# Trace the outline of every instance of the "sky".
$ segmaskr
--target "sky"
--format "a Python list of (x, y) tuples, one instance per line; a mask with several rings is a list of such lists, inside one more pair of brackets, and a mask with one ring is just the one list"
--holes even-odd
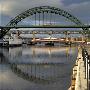
[(87, 24), (89, 24), (90, 22), (90, 0), (0, 0), (0, 26), (3, 26), (7, 25), (9, 21), (22, 12), (23, 12), (31, 8), (38, 6), (50, 6), (57, 7), (61, 9), (65, 10), (79, 19), (82, 23)]

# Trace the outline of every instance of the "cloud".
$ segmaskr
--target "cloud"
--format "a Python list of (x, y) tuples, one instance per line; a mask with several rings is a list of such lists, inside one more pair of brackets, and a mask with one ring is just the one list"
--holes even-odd
[[(3, 16), (1, 17), (4, 19), (2, 20), (6, 20), (4, 18), (6, 17), (4, 16), (8, 16), (12, 18), (13, 18), (22, 12), (27, 10), (28, 9), (39, 6), (43, 6), (47, 5), (57, 7), (65, 10), (72, 14), (78, 18), (85, 23), (89, 23), (90, 21), (89, 22), (90, 17), (89, 19), (90, 13), (89, 11), (90, 7), (90, 1), (88, 0), (82, 0), (78, 1), (78, 0), (75, 1), (69, 0), (69, 3), (67, 3), (67, 0), (0, 0), (0, 4), (1, 8), (0, 10)], [(6, 24), (7, 21), (5, 21)], [(5, 22), (3, 21), (3, 23)]]
[(90, 0), (63, 0), (62, 2), (66, 5), (77, 4), (90, 1)]
[(21, 13), (21, 12), (34, 7), (39, 6), (46, 6), (44, 5), (57, 6), (55, 7), (60, 6), (62, 7), (63, 5), (62, 0), (7, 0), (3, 2), (1, 2), (2, 6), (2, 13), (9, 15), (14, 15), (15, 16), (17, 14)]
[[(90, 1), (86, 2), (84, 2), (77, 4), (72, 4), (67, 7), (67, 10), (71, 12), (72, 12), (72, 14), (76, 16), (82, 20), (82, 21), (86, 23), (87, 21), (87, 23), (90, 22), (90, 10), (89, 12), (90, 8)], [(89, 20), (89, 21), (88, 22), (88, 20)]]
[(90, 14), (89, 9), (90, 11), (90, 0), (89, 2), (85, 2), (77, 4), (72, 4), (68, 6), (68, 10), (70, 10), (76, 14), (80, 14), (80, 17), (82, 15), (83, 16), (87, 14), (87, 15)]
[(7, 1), (2, 1), (0, 2), (1, 8), (2, 15), (3, 14), (9, 15), (7, 14), (14, 13), (12, 12), (14, 9), (14, 7), (12, 7), (15, 3), (16, 5), (16, 2), (12, 0), (5, 0)]
[(12, 18), (13, 18), (22, 12), (23, 12), (31, 8), (39, 6), (52, 6), (59, 7), (63, 7), (63, 5), (62, 0), (2, 0), (0, 1), (1, 7), (1, 11), (3, 16), (4, 15), (3, 17), (2, 15), (2, 21), (3, 25), (5, 22), (5, 24), (9, 22), (7, 21), (4, 22), (5, 19), (4, 19), (6, 15), (11, 17)]

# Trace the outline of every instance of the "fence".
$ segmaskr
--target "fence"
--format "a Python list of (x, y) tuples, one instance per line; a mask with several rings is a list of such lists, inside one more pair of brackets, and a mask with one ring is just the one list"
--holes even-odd
[(84, 63), (85, 69), (85, 77), (87, 80), (87, 85), (88, 89), (86, 90), (90, 90), (90, 55), (88, 55), (88, 53), (86, 49), (84, 49), (86, 48), (82, 49), (82, 55)]

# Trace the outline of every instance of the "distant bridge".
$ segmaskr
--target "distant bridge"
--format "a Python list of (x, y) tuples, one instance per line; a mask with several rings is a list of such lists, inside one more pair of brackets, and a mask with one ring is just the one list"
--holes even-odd
[[(10, 21), (7, 25), (3, 27), (2, 25), (0, 28), (1, 28), (0, 33), (0, 38), (2, 38), (10, 29), (14, 28), (18, 29), (16, 28), (81, 28), (85, 31), (83, 31), (84, 35), (85, 33), (90, 27), (89, 25), (85, 25), (79, 20), (75, 17), (64, 10), (54, 7), (48, 6), (41, 6), (39, 7), (35, 7), (28, 10), (24, 12), (23, 12), (15, 17), (15, 18)], [(74, 23), (76, 25), (71, 25), (67, 26), (63, 25), (65, 26), (59, 26), (61, 25), (56, 23), (58, 22), (55, 18), (56, 15), (59, 15), (56, 17), (62, 16), (66, 18), (70, 21)], [(28, 18), (26, 17), (30, 17), (33, 16), (32, 21), (34, 21), (32, 25), (26, 25), (28, 26), (24, 25), (19, 25), (18, 27), (18, 23), (22, 21), (22, 20)], [(60, 20), (59, 21), (60, 23)]]
[(67, 43), (69, 44), (74, 43), (85, 43), (85, 40), (83, 38), (80, 40), (79, 41), (74, 39), (75, 38), (63, 38), (65, 39), (61, 38), (50, 38), (52, 39), (48, 38), (45, 38), (41, 39), (33, 39), (32, 42), (40, 43), (38, 42), (42, 43), (40, 42), (53, 42), (54, 44), (54, 42)]
[(81, 30), (51, 30), (53, 29), (49, 30), (36, 30), (32, 29), (34, 30), (30, 30), (26, 29), (28, 30), (19, 29), (17, 30), (10, 31), (10, 33), (14, 33), (27, 34), (83, 34), (83, 31)]

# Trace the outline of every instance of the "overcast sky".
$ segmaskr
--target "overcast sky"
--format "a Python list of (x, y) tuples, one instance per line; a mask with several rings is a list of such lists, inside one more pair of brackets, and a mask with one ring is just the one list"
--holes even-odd
[(38, 6), (43, 6), (47, 5), (57, 7), (67, 11), (71, 14), (72, 14), (84, 23), (87, 24), (89, 24), (90, 22), (90, 0), (0, 0), (0, 25), (6, 25), (9, 21), (22, 12), (28, 9)]

